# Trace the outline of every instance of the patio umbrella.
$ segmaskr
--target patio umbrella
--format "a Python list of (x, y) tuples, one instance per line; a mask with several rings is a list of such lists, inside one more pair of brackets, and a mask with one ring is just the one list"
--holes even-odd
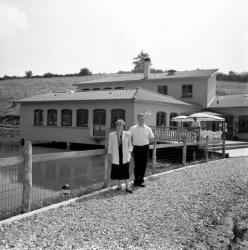
[(178, 116), (177, 116), (171, 119), (172, 120), (170, 121), (179, 122), (183, 121), (189, 117), (182, 115)]
[(210, 114), (199, 112), (201, 113), (196, 113), (189, 116), (189, 118), (196, 118), (201, 121), (224, 121), (224, 118), (218, 117), (219, 116), (208, 115)]
[(212, 115), (212, 118), (216, 121), (224, 121), (226, 120), (222, 117)]

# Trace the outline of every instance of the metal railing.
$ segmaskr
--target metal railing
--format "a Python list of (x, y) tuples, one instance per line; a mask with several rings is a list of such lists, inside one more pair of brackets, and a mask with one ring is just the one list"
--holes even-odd
[(101, 189), (104, 183), (104, 161), (105, 149), (90, 150), (34, 155), (32, 155), (32, 146), (26, 147), (24, 155), (19, 157), (1, 158), (0, 163), (0, 220), (20, 213), (25, 212), (57, 202), (66, 198), (62, 190), (63, 184), (68, 184), (70, 188), (71, 197), (73, 197), (87, 193), (97, 189)]

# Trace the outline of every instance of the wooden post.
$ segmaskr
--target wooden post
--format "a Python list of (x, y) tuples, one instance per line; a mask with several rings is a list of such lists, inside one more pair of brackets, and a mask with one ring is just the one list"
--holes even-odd
[(193, 149), (193, 161), (196, 161), (196, 151), (197, 150)]
[(104, 181), (103, 188), (106, 188), (110, 186), (110, 176), (109, 165), (108, 148), (108, 144), (109, 134), (107, 129), (106, 128), (105, 135), (105, 147), (104, 164)]
[(205, 161), (208, 162), (208, 136), (206, 136), (206, 141), (205, 154)]
[(183, 143), (182, 158), (182, 163), (184, 167), (186, 164), (186, 159), (187, 151), (186, 136), (184, 136), (183, 139)]
[(23, 211), (24, 213), (30, 211), (31, 203), (32, 184), (32, 146), (31, 141), (27, 141), (24, 146), (24, 150), (23, 154), (24, 160), (24, 169), (23, 188), (23, 200), (22, 198)]
[(225, 158), (225, 150), (226, 144), (225, 146), (226, 139), (225, 134), (223, 134), (223, 138), (222, 147), (222, 158)]
[(152, 158), (152, 174), (156, 173), (155, 172), (156, 164), (156, 158), (157, 144), (157, 135), (155, 134), (154, 140), (154, 144)]

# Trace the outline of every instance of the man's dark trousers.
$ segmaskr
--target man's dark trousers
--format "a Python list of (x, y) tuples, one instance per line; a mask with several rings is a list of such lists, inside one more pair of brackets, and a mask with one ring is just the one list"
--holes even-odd
[(144, 177), (146, 169), (147, 162), (149, 150), (149, 145), (146, 145), (142, 146), (134, 146), (133, 150), (134, 164), (135, 162), (134, 173), (135, 178), (134, 183), (138, 185), (143, 183), (144, 181)]

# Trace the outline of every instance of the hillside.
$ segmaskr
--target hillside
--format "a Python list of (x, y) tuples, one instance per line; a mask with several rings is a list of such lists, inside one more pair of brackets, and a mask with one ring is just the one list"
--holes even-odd
[[(67, 91), (75, 89), (72, 85), (80, 82), (102, 78), (110, 74), (102, 75), (96, 75), (77, 77), (65, 77), (43, 78), (20, 79), (6, 80), (0, 81), (0, 116), (11, 115), (19, 115), (19, 107), (13, 105), (13, 101), (24, 98), (30, 96), (44, 93), (52, 91), (58, 92), (63, 91)], [(234, 82), (221, 81), (217, 81), (217, 95), (224, 95), (244, 93), (248, 93), (248, 83)]]

